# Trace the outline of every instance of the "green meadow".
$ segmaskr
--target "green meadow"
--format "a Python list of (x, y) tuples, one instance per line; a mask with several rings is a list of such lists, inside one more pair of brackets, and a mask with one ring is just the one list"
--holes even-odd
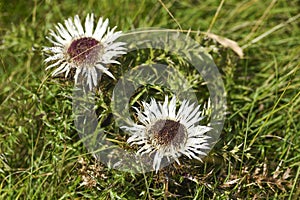
[[(66, 1), (52, 0), (10, 1), (0, 0), (0, 7), (0, 199), (170, 199), (298, 199), (300, 195), (300, 29), (300, 2), (296, 0), (241, 0), (182, 0), (116, 0)], [(67, 78), (63, 76), (51, 77), (52, 70), (46, 70), (45, 55), (42, 51), (43, 46), (53, 46), (47, 39), (50, 29), (55, 29), (55, 25), (78, 14), (83, 22), (87, 13), (94, 13), (96, 17), (109, 18), (110, 27), (118, 26), (116, 30), (126, 32), (141, 28), (151, 27), (178, 30), (197, 41), (212, 56), (224, 82), (227, 105), (224, 127), (218, 140), (203, 162), (188, 159), (184, 156), (180, 158), (181, 165), (174, 163), (157, 172), (133, 173), (117, 170), (107, 166), (95, 159), (92, 153), (87, 150), (74, 125), (74, 115), (72, 109), (72, 91), (75, 86), (72, 71)], [(161, 62), (177, 68), (184, 74), (192, 89), (199, 98), (208, 96), (205, 83), (189, 65), (176, 55), (171, 55), (165, 52), (150, 49), (124, 55), (117, 60), (122, 64), (110, 66), (110, 71), (115, 75), (116, 80), (103, 76), (95, 96), (98, 121), (110, 140), (125, 149), (135, 150), (125, 142), (129, 136), (116, 126), (110, 105), (114, 87), (118, 80), (128, 69), (132, 69), (139, 64)], [(155, 97), (163, 101), (163, 94), (171, 94), (168, 89), (151, 84), (136, 90), (131, 104), (139, 107), (141, 101)]]

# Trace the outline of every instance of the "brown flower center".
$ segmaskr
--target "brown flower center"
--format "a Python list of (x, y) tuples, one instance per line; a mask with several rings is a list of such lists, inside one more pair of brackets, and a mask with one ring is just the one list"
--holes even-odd
[(83, 64), (90, 64), (94, 65), (99, 59), (99, 57), (102, 53), (103, 46), (101, 45), (99, 41), (91, 37), (84, 37), (73, 41), (67, 50), (67, 53), (70, 60), (78, 66), (82, 65)]
[(153, 145), (164, 146), (172, 144), (176, 147), (177, 147), (184, 142), (185, 142), (186, 138), (187, 131), (184, 125), (176, 121), (167, 119), (168, 120), (159, 120), (154, 123), (147, 132), (150, 134), (151, 140)]

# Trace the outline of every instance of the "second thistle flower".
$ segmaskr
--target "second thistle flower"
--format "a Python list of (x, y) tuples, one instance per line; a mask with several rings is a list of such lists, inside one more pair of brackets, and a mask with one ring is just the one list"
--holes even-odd
[(146, 154), (154, 154), (153, 168), (156, 172), (160, 169), (163, 158), (167, 158), (168, 161), (172, 157), (179, 165), (179, 156), (184, 155), (191, 159), (196, 159), (201, 160), (201, 157), (206, 155), (206, 150), (210, 149), (210, 145), (208, 141), (209, 137), (206, 133), (213, 129), (208, 126), (197, 125), (197, 123), (203, 119), (202, 115), (202, 111), (199, 110), (200, 106), (196, 106), (196, 107), (187, 100), (182, 101), (181, 106), (176, 113), (176, 96), (173, 97), (169, 103), (167, 95), (163, 104), (159, 103), (153, 98), (150, 103), (142, 102), (144, 109), (143, 111), (135, 108), (139, 122), (130, 126), (126, 126), (120, 127), (132, 134), (127, 141), (131, 145), (135, 144), (139, 145), (139, 149), (136, 153), (141, 155)]

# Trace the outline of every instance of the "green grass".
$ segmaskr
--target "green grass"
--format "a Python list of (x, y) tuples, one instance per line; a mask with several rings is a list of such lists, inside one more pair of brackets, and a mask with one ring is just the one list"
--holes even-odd
[[(215, 15), (221, 1), (207, 0), (163, 1), (166, 8), (158, 1), (68, 1), (47, 0), (43, 1), (0, 1), (0, 126), (0, 199), (162, 199), (166, 198), (191, 199), (295, 199), (299, 196), (300, 180), (300, 61), (299, 57), (300, 49), (300, 3), (296, 0), (261, 1), (243, 0), (225, 1), (216, 17)], [(245, 55), (242, 60), (231, 49), (226, 48), (212, 40), (190, 34), (205, 47), (216, 46), (219, 51), (212, 54), (223, 78), (227, 95), (228, 113), (220, 139), (203, 163), (181, 157), (182, 165), (171, 165), (158, 173), (133, 174), (111, 169), (95, 161), (90, 153), (85, 148), (74, 127), (71, 96), (74, 84), (72, 79), (52, 78), (49, 71), (44, 70), (42, 47), (50, 45), (45, 37), (57, 22), (61, 22), (66, 18), (78, 14), (83, 18), (90, 12), (109, 18), (111, 26), (117, 25), (119, 30), (125, 31), (145, 27), (157, 27), (177, 29), (178, 25), (167, 12), (166, 7), (184, 30), (206, 31), (210, 28), (212, 33), (234, 40), (242, 47)], [(115, 127), (109, 108), (112, 89), (116, 82), (104, 76), (101, 85), (102, 94), (97, 94), (97, 109), (100, 121), (111, 137), (125, 146), (126, 135)], [(124, 63), (137, 63), (142, 60), (150, 62), (159, 57), (162, 62), (180, 62), (176, 57), (159, 52), (153, 57), (149, 54), (128, 55), (123, 58)], [(151, 94), (158, 97), (168, 90), (149, 86), (145, 89), (138, 90), (134, 97), (139, 101)], [(192, 83), (195, 91), (202, 89), (189, 71), (183, 71)], [(128, 66), (113, 66), (111, 71), (121, 76)]]

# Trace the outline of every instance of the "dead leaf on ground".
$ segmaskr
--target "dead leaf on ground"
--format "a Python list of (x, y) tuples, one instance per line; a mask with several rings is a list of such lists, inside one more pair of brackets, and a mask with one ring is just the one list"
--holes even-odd
[(227, 48), (229, 48), (233, 50), (240, 58), (243, 58), (244, 55), (243, 50), (238, 44), (238, 43), (232, 40), (215, 34), (211, 33), (206, 33), (207, 36), (212, 39), (215, 40), (223, 46)]

